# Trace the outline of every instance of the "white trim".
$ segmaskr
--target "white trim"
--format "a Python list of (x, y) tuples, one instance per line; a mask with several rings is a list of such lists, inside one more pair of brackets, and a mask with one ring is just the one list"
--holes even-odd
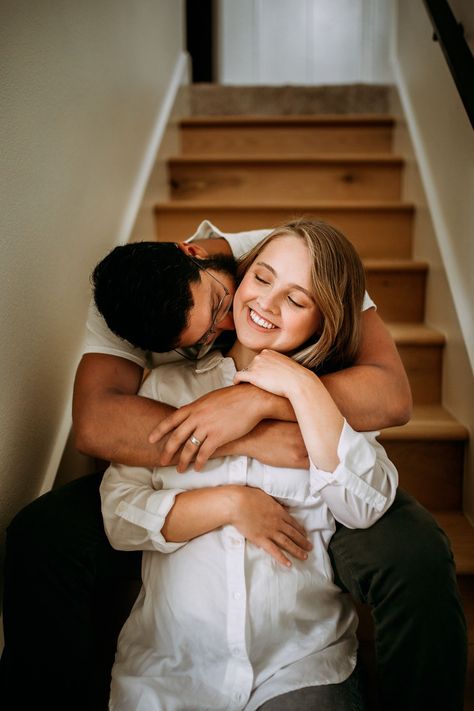
[(67, 402), (61, 419), (59, 428), (49, 459), (38, 496), (40, 496), (52, 489), (66, 444), (72, 425), (72, 395), (70, 395)]
[(461, 281), (451, 246), (450, 232), (446, 223), (443, 211), (440, 207), (441, 203), (435, 183), (433, 179), (428, 157), (425, 150), (419, 125), (396, 53), (392, 54), (392, 62), (395, 82), (397, 86), (404, 114), (412, 142), (415, 155), (429, 208), (432, 218), (434, 230), (444, 265), (464, 340), (471, 365), (474, 371), (474, 328), (472, 322), (464, 316), (471, 313), (471, 305), (467, 296), (460, 287)]
[[(180, 52), (164, 98), (160, 105), (155, 124), (128, 202), (117, 237), (116, 244), (125, 244), (129, 238), (146, 188), (147, 183), (175, 101), (177, 93), (187, 74), (187, 56), (186, 52)], [(49, 459), (38, 495), (42, 495), (52, 489), (72, 425), (72, 393), (74, 374), (69, 388), (71, 393), (65, 406), (56, 437)], [(74, 362), (79, 362), (85, 347), (84, 341)]]

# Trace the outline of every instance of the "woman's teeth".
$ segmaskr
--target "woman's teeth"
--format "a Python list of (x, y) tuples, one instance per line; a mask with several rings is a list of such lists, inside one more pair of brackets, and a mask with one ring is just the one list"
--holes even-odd
[(262, 327), (269, 330), (275, 328), (275, 325), (267, 321), (260, 316), (254, 311), (250, 309), (250, 317), (252, 321), (261, 327)]

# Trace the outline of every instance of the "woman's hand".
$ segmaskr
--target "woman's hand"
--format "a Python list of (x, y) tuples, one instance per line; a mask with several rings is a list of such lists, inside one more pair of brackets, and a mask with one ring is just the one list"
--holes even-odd
[(300, 560), (306, 560), (308, 551), (312, 550), (312, 546), (303, 527), (289, 514), (288, 510), (269, 495), (260, 489), (244, 486), (229, 486), (228, 491), (231, 506), (230, 523), (249, 541), (264, 550), (278, 562), (286, 567), (291, 567), (291, 562), (285, 553), (289, 554)]
[(271, 393), (288, 398), (291, 402), (291, 396), (296, 384), (300, 383), (306, 379), (316, 377), (313, 373), (287, 356), (272, 350), (265, 349), (252, 360), (248, 367), (237, 372), (234, 378), (234, 383), (248, 382)]

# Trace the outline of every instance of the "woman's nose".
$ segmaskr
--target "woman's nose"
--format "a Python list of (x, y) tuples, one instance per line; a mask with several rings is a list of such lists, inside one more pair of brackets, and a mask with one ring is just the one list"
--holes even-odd
[(278, 308), (277, 301), (276, 297), (272, 294), (261, 294), (257, 299), (258, 304), (261, 309), (269, 313), (275, 314)]

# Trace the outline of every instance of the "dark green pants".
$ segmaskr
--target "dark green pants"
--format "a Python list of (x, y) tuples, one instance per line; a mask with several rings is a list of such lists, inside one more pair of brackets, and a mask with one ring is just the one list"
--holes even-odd
[[(3, 711), (16, 711), (44, 707), (52, 711), (93, 711), (107, 708), (109, 677), (117, 635), (140, 585), (140, 554), (114, 551), (105, 537), (100, 510), (99, 473), (74, 481), (35, 500), (14, 518), (7, 532), (4, 608), (5, 647), (0, 666), (0, 703)], [(330, 552), (338, 584), (350, 592), (355, 599), (371, 606), (375, 624), (377, 665), (381, 711), (462, 710), (467, 648), (465, 619), (462, 610), (451, 551), (447, 539), (428, 512), (404, 492), (399, 492), (393, 506), (377, 524), (367, 530), (350, 530), (340, 526), (331, 541)]]

